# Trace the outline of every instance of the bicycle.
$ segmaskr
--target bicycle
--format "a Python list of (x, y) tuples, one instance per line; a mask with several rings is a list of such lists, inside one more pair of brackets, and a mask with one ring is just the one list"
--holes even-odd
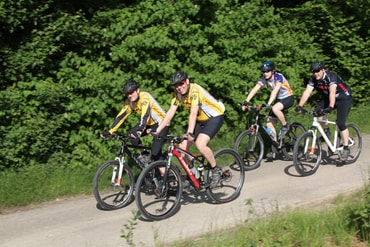
[[(286, 160), (293, 160), (293, 152), (294, 144), (298, 136), (305, 132), (305, 128), (302, 124), (295, 122), (289, 124), (289, 130), (285, 136), (285, 137), (276, 141), (268, 134), (264, 125), (261, 120), (268, 117), (271, 118), (273, 117), (261, 114), (261, 110), (265, 108), (259, 106), (248, 106), (247, 128), (239, 134), (234, 144), (234, 149), (241, 157), (244, 164), (244, 168), (246, 171), (255, 169), (259, 167), (264, 156), (266, 144), (272, 147), (272, 152), (276, 154), (282, 153)], [(279, 132), (278, 136), (280, 136)]]
[(98, 204), (103, 209), (112, 210), (121, 208), (127, 205), (131, 200), (134, 190), (135, 177), (132, 170), (124, 156), (126, 155), (131, 158), (141, 171), (148, 163), (149, 159), (142, 159), (128, 148), (140, 150), (144, 149), (149, 150), (152, 148), (139, 145), (127, 144), (131, 138), (130, 136), (113, 135), (109, 138), (112, 140), (120, 140), (121, 144), (120, 148), (114, 160), (110, 160), (101, 165), (95, 174), (93, 181), (93, 193)]
[[(196, 155), (182, 149), (177, 145), (185, 139), (181, 137), (167, 136), (165, 138), (169, 143), (167, 160), (156, 161), (150, 164), (140, 175), (137, 181), (135, 191), (136, 203), (141, 214), (145, 218), (149, 220), (160, 220), (171, 217), (179, 210), (185, 181), (189, 182), (196, 192), (205, 190), (207, 195), (213, 202), (220, 203), (226, 203), (236, 199), (239, 195), (244, 183), (244, 169), (240, 157), (234, 150), (226, 148), (218, 150), (214, 155), (218, 166), (222, 167), (223, 172), (220, 181), (216, 187), (210, 187), (211, 176), (210, 171), (211, 168), (209, 164), (205, 164), (206, 159), (201, 155)], [(185, 172), (185, 176), (181, 175), (180, 168), (174, 163), (177, 160)], [(191, 163), (189, 167), (185, 159)], [(176, 160), (172, 160), (174, 156)]]
[[(343, 161), (341, 154), (343, 147), (341, 144), (341, 139), (338, 127), (334, 121), (330, 121), (327, 119), (319, 119), (320, 114), (316, 112), (306, 112), (304, 109), (303, 112), (313, 116), (312, 126), (310, 127), (308, 131), (299, 136), (294, 146), (293, 157), (293, 161), (296, 171), (302, 176), (306, 176), (314, 174), (320, 166), (322, 158), (322, 148), (320, 138), (317, 137), (318, 130), (328, 147), (328, 157), (334, 154), (338, 154), (340, 163), (345, 163), (350, 164), (355, 162), (358, 158), (360, 154), (362, 146), (362, 138), (358, 127), (353, 122), (346, 125), (349, 132), (349, 141), (350, 155), (347, 161)], [(335, 125), (335, 130), (333, 140), (332, 142), (326, 134), (321, 124)]]

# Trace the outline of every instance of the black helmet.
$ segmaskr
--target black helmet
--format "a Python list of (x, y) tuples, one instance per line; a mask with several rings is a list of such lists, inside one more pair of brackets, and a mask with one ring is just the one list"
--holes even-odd
[(171, 85), (174, 85), (188, 78), (188, 76), (185, 72), (181, 71), (176, 71), (171, 77), (170, 79)]
[(263, 72), (266, 72), (271, 71), (275, 69), (275, 64), (273, 62), (269, 61), (265, 61), (265, 63), (264, 61), (261, 67), (261, 71)]
[(310, 66), (310, 71), (313, 72), (317, 72), (325, 68), (325, 67), (324, 63), (319, 61), (317, 61), (313, 62)]
[(130, 93), (139, 88), (139, 84), (134, 80), (131, 80), (127, 81), (124, 85), (123, 89), (123, 93), (126, 94)]

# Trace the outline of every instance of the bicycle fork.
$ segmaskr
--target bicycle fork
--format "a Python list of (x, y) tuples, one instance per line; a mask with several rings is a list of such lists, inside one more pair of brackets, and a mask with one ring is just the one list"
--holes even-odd
[(123, 170), (124, 166), (124, 157), (116, 157), (115, 160), (117, 160), (119, 163), (118, 178), (117, 175), (117, 166), (114, 167), (111, 180), (111, 185), (115, 187), (121, 186)]

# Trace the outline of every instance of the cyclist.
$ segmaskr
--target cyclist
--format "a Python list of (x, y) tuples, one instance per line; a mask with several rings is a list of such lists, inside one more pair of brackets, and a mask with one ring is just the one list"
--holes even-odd
[[(103, 138), (115, 133), (122, 124), (131, 113), (135, 112), (140, 115), (140, 119), (139, 123), (128, 131), (128, 135), (134, 138), (130, 141), (135, 145), (141, 145), (140, 137), (148, 135), (152, 131), (156, 131), (158, 126), (163, 120), (165, 112), (153, 97), (152, 95), (147, 92), (140, 91), (139, 84), (134, 80), (129, 80), (124, 84), (123, 91), (127, 98), (122, 108), (118, 114), (109, 130), (105, 131), (101, 134)], [(153, 142), (151, 148), (151, 157), (149, 157), (147, 151), (143, 150), (142, 155), (138, 157), (143, 163), (147, 163), (151, 159), (155, 161), (163, 158), (162, 155), (162, 147), (165, 141), (153, 137)], [(162, 127), (161, 135), (167, 135), (169, 128), (167, 125)]]
[[(314, 74), (309, 80), (305, 90), (296, 109), (296, 112), (301, 113), (305, 103), (314, 89), (321, 91), (323, 95), (323, 99), (319, 103), (315, 110), (318, 116), (322, 116), (322, 118), (327, 118), (327, 114), (332, 112), (335, 107), (337, 110), (337, 118), (336, 123), (340, 131), (343, 142), (342, 160), (347, 160), (350, 153), (348, 146), (349, 133), (345, 123), (351, 108), (352, 102), (352, 93), (350, 88), (339, 75), (331, 71), (326, 70), (324, 63), (320, 61), (315, 61), (310, 66), (310, 71)], [(328, 136), (330, 139), (330, 134), (328, 126), (323, 126)]]
[[(284, 115), (283, 110), (290, 108), (294, 103), (294, 98), (292, 89), (290, 87), (289, 83), (282, 73), (278, 73), (275, 69), (275, 64), (270, 61), (264, 61), (261, 66), (261, 70), (263, 74), (252, 90), (248, 94), (246, 99), (242, 106), (242, 110), (245, 110), (249, 104), (250, 101), (255, 95), (259, 90), (259, 89), (265, 85), (271, 89), (272, 91), (268, 100), (266, 104), (262, 106), (267, 108), (272, 105), (275, 100), (275, 103), (272, 107), (268, 115), (274, 118), (267, 118), (266, 126), (272, 130), (275, 142), (277, 140), (276, 135), (276, 131), (274, 126), (276, 122), (276, 118), (280, 120), (281, 124), (280, 134), (279, 138), (282, 139), (284, 138), (289, 130), (289, 126)], [(275, 158), (275, 152), (271, 152), (267, 154), (268, 159)]]
[(157, 129), (157, 131), (161, 131), (171, 120), (174, 116), (178, 107), (181, 103), (190, 111), (187, 125), (184, 136), (185, 140), (179, 145), (182, 149), (190, 151), (189, 150), (194, 141), (197, 148), (210, 164), (212, 173), (211, 182), (210, 186), (213, 187), (219, 183), (222, 173), (222, 169), (216, 165), (216, 161), (212, 151), (208, 144), (221, 127), (224, 121), (224, 114), (225, 108), (222, 102), (217, 100), (202, 87), (195, 83), (190, 83), (190, 79), (186, 73), (182, 71), (177, 71), (170, 78), (171, 85), (173, 85), (175, 89), (174, 96), (171, 101), (170, 107), (164, 119)]

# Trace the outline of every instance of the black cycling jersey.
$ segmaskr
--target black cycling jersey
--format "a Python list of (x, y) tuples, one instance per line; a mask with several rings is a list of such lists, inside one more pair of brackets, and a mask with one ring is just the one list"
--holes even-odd
[(307, 85), (315, 88), (323, 93), (325, 97), (329, 97), (329, 87), (334, 84), (338, 85), (337, 86), (336, 93), (336, 99), (338, 100), (351, 96), (352, 93), (350, 88), (339, 75), (331, 71), (326, 70), (324, 73), (323, 77), (321, 80), (317, 80), (314, 76), (311, 77)]

